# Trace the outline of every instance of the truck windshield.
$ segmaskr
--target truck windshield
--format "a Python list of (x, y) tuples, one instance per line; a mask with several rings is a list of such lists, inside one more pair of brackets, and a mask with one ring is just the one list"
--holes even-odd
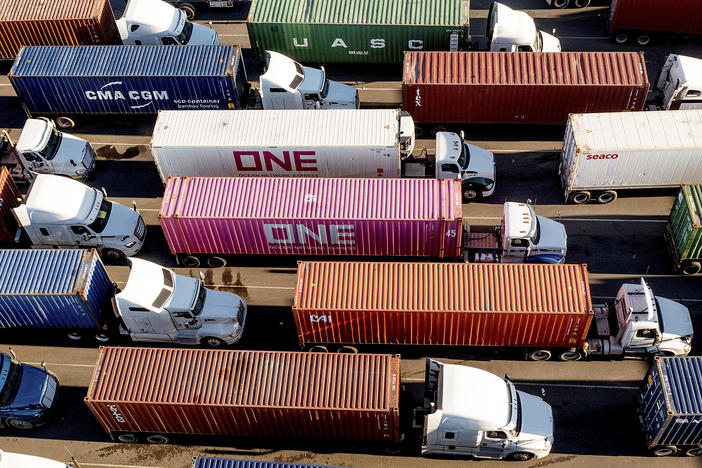
[(325, 79), (324, 83), (320, 92), (320, 94), (322, 98), (326, 98), (328, 94), (329, 88), (329, 80), (327, 79)]
[(199, 288), (196, 299), (193, 305), (192, 312), (193, 316), (198, 316), (201, 314), (206, 298), (207, 290), (204, 286), (202, 282), (199, 282)]
[(108, 221), (112, 206), (110, 202), (107, 199), (103, 198), (97, 215), (95, 219), (89, 226), (93, 231), (97, 233), (101, 233), (105, 228), (108, 222)]
[(533, 46), (533, 50), (537, 52), (541, 52), (543, 47), (543, 40), (541, 31), (537, 30), (536, 31), (536, 36), (535, 41)]
[(177, 41), (184, 45), (188, 44), (192, 34), (193, 29), (193, 25), (190, 21), (186, 21), (182, 30), (180, 34), (176, 38)]
[(461, 140), (461, 148), (462, 146), (461, 152), (457, 161), (461, 169), (462, 170), (466, 170), (470, 162), (470, 153), (468, 147)]
[(22, 364), (15, 360), (11, 360), (6, 379), (5, 380), (4, 385), (0, 391), (0, 406), (8, 406), (14, 399), (19, 388), (22, 374)]
[(302, 67), (299, 63), (295, 62), (296, 74), (295, 76), (292, 80), (289, 86), (291, 89), (296, 90), (304, 80), (304, 73)]
[(44, 149), (39, 152), (44, 159), (49, 160), (53, 160), (57, 153), (61, 143), (63, 137), (61, 132), (55, 129), (53, 129), (50, 136), (48, 141)]
[(517, 398), (517, 420), (515, 428), (509, 431), (511, 435), (515, 437), (519, 435), (521, 431), (522, 423), (522, 409), (521, 400), (519, 394), (515, 389), (516, 394)]
[(655, 305), (658, 319), (660, 332), (661, 334), (665, 331), (664, 327), (663, 314), (659, 311), (661, 311), (660, 305), (658, 299), (654, 296)]
[(531, 241), (535, 246), (538, 245), (540, 238), (540, 225), (539, 220), (537, 216), (533, 215), (533, 219), (535, 219), (536, 227), (534, 234), (531, 237)]

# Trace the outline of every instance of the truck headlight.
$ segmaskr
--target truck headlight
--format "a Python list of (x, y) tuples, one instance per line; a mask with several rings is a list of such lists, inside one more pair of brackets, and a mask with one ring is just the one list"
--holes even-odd
[(44, 412), (45, 411), (41, 410), (37, 412), (33, 415), (34, 418), (39, 419), (43, 417), (44, 416)]
[(131, 241), (133, 242), (130, 242), (126, 244), (125, 245), (126, 248), (130, 248), (134, 246), (136, 243), (136, 241)]

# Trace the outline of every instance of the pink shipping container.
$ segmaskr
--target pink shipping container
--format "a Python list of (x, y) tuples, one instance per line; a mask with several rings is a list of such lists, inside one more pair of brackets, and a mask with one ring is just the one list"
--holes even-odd
[(2, 166), (0, 169), (0, 244), (13, 241), (18, 227), (12, 211), (12, 209), (20, 205), (18, 200), (21, 196), (21, 193), (6, 167)]
[(618, 42), (624, 42), (628, 39), (637, 38), (641, 45), (645, 45), (650, 38), (650, 33), (659, 33), (673, 35), (702, 35), (702, 5), (699, 0), (612, 0), (610, 7), (608, 26), (611, 34)]
[(582, 348), (593, 317), (586, 265), (524, 264), (406, 263), (355, 262), (299, 262), (293, 313), (301, 346), (312, 344), (396, 344), (541, 347), (552, 348)]
[(234, 254), (339, 255), (455, 257), (461, 255), (462, 218), (461, 182), (456, 180), (409, 179), (274, 178), (262, 177), (234, 178), (196, 178), (185, 177), (168, 179), (159, 218), (170, 250), (185, 266), (196, 266), (205, 257), (211, 266), (218, 266), (227, 260), (221, 255)]
[(417, 123), (504, 123), (565, 124), (570, 113), (609, 112), (643, 110), (649, 87), (643, 52), (573, 52), (549, 53), (484, 52), (405, 52), (402, 90), (404, 110), (408, 111)]
[(85, 402), (104, 429), (116, 440), (127, 442), (143, 438), (151, 442), (163, 442), (167, 434), (229, 435), (233, 436), (382, 441), (399, 442), (399, 411), (400, 357), (387, 354), (331, 354), (287, 352), (111, 347), (101, 347)]
[(21, 48), (25, 46), (56, 45), (83, 45), (110, 44), (116, 42), (117, 34), (114, 15), (109, 0), (0, 0), (0, 59), (14, 59)]

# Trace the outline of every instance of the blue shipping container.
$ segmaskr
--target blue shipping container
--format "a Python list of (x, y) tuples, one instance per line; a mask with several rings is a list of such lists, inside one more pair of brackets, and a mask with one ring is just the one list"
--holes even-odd
[(104, 323), (103, 307), (110, 307), (109, 300), (113, 292), (113, 286), (99, 257), (95, 250), (27, 250), (0, 250), (0, 328), (63, 328), (68, 329), (101, 327)]
[(640, 408), (640, 417), (644, 430), (648, 447), (652, 449), (663, 446), (691, 447), (692, 455), (699, 455), (694, 450), (702, 444), (702, 357), (656, 357), (643, 382), (639, 398)]
[(200, 456), (195, 458), (193, 461), (193, 468), (335, 468), (327, 466), (276, 462), (252, 460), (229, 459), (212, 457), (204, 457)]
[(8, 76), (15, 91), (22, 101), (29, 116), (44, 115), (119, 114), (156, 114), (159, 110), (238, 109), (244, 105), (247, 81), (240, 48), (236, 46), (204, 45), (197, 46), (36, 46), (23, 48), (19, 53)]

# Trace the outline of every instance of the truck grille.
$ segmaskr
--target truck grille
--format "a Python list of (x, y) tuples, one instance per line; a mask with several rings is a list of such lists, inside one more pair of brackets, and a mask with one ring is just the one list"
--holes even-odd
[(140, 216), (138, 220), (138, 222), (134, 232), (135, 235), (140, 241), (144, 239), (144, 238), (146, 227), (142, 217)]

